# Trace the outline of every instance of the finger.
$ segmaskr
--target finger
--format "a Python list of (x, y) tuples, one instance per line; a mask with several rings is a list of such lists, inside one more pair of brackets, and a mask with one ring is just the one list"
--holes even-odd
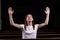
[(45, 14), (47, 12), (45, 9)]
[(12, 11), (12, 7), (9, 7), (8, 10)]

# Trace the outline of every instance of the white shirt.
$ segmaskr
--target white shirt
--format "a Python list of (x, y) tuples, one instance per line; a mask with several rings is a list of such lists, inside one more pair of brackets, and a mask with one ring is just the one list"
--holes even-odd
[(26, 31), (23, 24), (20, 25), (22, 28), (23, 26), (22, 31), (22, 39), (36, 39), (37, 35), (37, 30), (39, 25), (37, 24), (33, 25), (35, 26), (33, 30), (33, 26), (26, 26)]

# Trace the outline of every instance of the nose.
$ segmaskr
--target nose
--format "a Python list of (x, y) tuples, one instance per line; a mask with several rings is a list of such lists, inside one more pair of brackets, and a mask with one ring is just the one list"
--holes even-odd
[(32, 17), (27, 17), (30, 19)]

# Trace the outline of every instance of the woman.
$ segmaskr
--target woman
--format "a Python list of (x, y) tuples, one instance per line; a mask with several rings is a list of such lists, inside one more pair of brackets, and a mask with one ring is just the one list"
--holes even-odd
[(25, 24), (17, 24), (13, 21), (13, 17), (12, 16), (14, 12), (14, 10), (12, 10), (12, 7), (9, 7), (8, 10), (10, 23), (11, 25), (17, 28), (21, 28), (22, 30), (22, 39), (36, 39), (37, 33), (38, 28), (40, 28), (46, 25), (48, 25), (49, 20), (50, 8), (48, 7), (46, 7), (45, 14), (46, 14), (46, 18), (44, 23), (38, 24), (34, 24), (33, 22), (34, 20), (32, 15), (30, 14), (27, 15), (25, 20)]

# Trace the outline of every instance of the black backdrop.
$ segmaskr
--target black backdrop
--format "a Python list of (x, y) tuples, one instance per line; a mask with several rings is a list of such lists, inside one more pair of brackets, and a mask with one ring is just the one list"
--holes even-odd
[(21, 1), (17, 0), (1, 0), (1, 8), (2, 12), (1, 12), (2, 26), (2, 30), (20, 30), (16, 28), (11, 26), (9, 23), (9, 18), (8, 11), (8, 7), (12, 6), (15, 12), (14, 11), (13, 17), (15, 22), (19, 24), (22, 23), (23, 24), (24, 23), (24, 19), (26, 15), (26, 14), (31, 13), (32, 14), (34, 18), (34, 22), (36, 23), (40, 23), (44, 22), (45, 18), (44, 10), (46, 6), (49, 6), (51, 10), (50, 14), (49, 25), (45, 27), (42, 27), (46, 29), (47, 28), (48, 29), (52, 29), (56, 28), (59, 29), (60, 27), (60, 5), (58, 4), (60, 4), (59, 0), (39, 0), (41, 1), (37, 0), (24, 0), (26, 1), (22, 0)]

